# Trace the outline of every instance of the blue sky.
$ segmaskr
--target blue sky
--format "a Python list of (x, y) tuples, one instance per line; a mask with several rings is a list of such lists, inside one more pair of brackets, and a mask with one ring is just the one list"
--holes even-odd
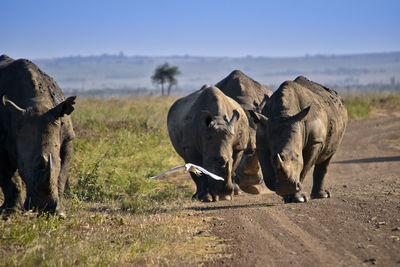
[(121, 50), (127, 55), (163, 55), (230, 56), (239, 57), (248, 55), (278, 57), (323, 54), (342, 54), (374, 52), (400, 51), (400, 0), (366, 0), (362, 1), (350, 0), (323, 1), (313, 0), (284, 0), (266, 1), (248, 0), (244, 1), (226, 0), (181, 0), (152, 0), (134, 1), (112, 0), (108, 1), (96, 0), (43, 1), (39, 0), (0, 0), (0, 53), (16, 58), (26, 57), (31, 59), (81, 55), (118, 54)]

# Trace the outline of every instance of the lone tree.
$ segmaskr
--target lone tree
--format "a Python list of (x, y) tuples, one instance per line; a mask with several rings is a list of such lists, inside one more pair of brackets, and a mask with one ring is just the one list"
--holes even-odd
[(168, 95), (170, 95), (170, 91), (172, 86), (177, 84), (177, 81), (175, 77), (176, 75), (180, 74), (180, 72), (177, 66), (171, 66), (167, 63), (164, 63), (156, 68), (154, 73), (151, 77), (153, 83), (161, 85), (162, 95), (164, 95), (164, 84), (168, 82)]

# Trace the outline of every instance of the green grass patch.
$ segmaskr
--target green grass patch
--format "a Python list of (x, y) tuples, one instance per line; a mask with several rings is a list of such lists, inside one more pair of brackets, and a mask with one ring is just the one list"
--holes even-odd
[(170, 98), (134, 98), (136, 99), (116, 100), (88, 99), (78, 101), (76, 109), (72, 117), (77, 136), (74, 142), (75, 151), (72, 167), (70, 172), (71, 180), (71, 193), (83, 201), (103, 201), (109, 199), (120, 199), (121, 207), (134, 213), (155, 210), (167, 201), (185, 196), (186, 192), (179, 190), (172, 184), (150, 181), (148, 178), (183, 162), (174, 150), (170, 142), (166, 125), (166, 119), (169, 108), (174, 99)]
[(363, 94), (359, 94), (349, 95), (344, 96), (344, 102), (347, 109), (348, 113), (350, 119), (360, 119), (368, 117), (373, 110), (386, 109), (400, 109), (400, 93), (367, 93)]

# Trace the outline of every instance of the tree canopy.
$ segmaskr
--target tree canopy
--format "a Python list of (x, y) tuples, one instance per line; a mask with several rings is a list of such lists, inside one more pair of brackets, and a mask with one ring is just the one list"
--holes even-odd
[(168, 84), (167, 93), (169, 96), (170, 94), (171, 88), (172, 86), (177, 84), (176, 74), (177, 75), (181, 74), (177, 66), (171, 66), (167, 63), (164, 63), (156, 68), (153, 75), (151, 77), (153, 83), (161, 85), (161, 92), (163, 96), (164, 94), (164, 84), (166, 83)]

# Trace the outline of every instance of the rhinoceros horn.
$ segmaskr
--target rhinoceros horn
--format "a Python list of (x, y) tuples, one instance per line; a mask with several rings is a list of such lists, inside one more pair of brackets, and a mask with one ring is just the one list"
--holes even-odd
[(287, 171), (285, 167), (285, 164), (282, 158), (278, 152), (277, 154), (277, 168), (283, 172), (281, 173), (285, 173), (283, 174), (287, 175)]
[(16, 104), (12, 101), (10, 100), (4, 95), (2, 98), (2, 102), (3, 106), (14, 112), (18, 113), (23, 114), (27, 111), (26, 110), (21, 108)]
[(49, 175), (51, 175), (52, 165), (52, 157), (51, 153), (49, 153), (48, 158), (48, 169)]

